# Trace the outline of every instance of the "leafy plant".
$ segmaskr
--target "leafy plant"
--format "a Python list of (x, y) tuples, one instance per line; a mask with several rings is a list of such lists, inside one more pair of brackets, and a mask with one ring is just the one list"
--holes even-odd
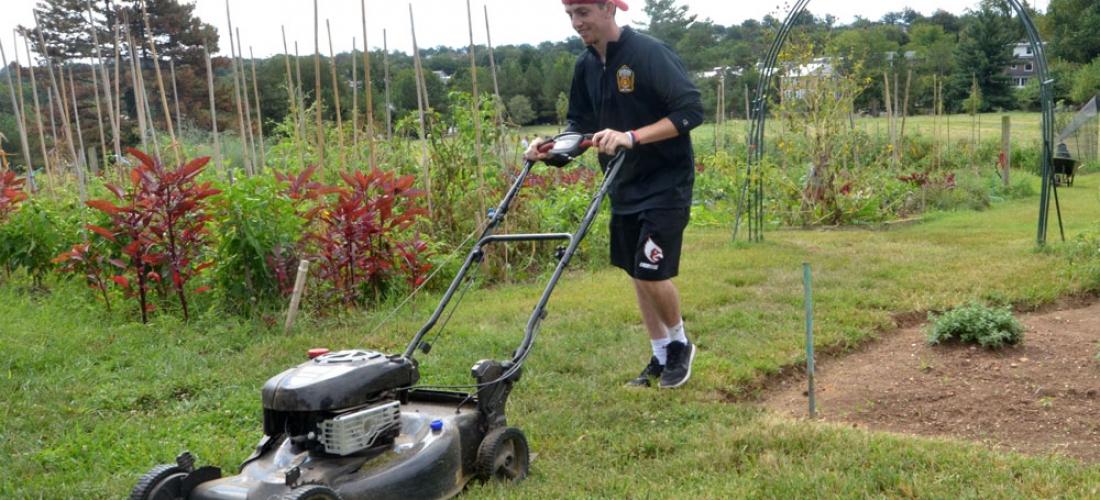
[(32, 278), (33, 286), (41, 288), (46, 274), (52, 267), (51, 260), (64, 246), (65, 233), (60, 226), (58, 215), (37, 198), (22, 205), (17, 212), (12, 213), (6, 221), (0, 225), (0, 259), (9, 271), (21, 269)]
[(953, 340), (966, 343), (977, 343), (985, 347), (1000, 347), (1006, 344), (1017, 344), (1023, 341), (1024, 328), (1012, 314), (1010, 306), (994, 308), (975, 302), (971, 302), (964, 306), (956, 308), (939, 315), (929, 312), (928, 319), (932, 326), (925, 336), (929, 343), (938, 344)]
[(0, 172), (0, 223), (7, 222), (10, 217), (17, 209), (19, 203), (27, 198), (27, 196), (23, 189), (26, 178), (18, 178), (15, 171), (11, 170)]
[[(369, 296), (379, 297), (385, 285), (387, 272), (394, 264), (394, 253), (403, 232), (417, 222), (419, 216), (426, 215), (427, 211), (415, 205), (412, 198), (425, 195), (422, 190), (411, 188), (415, 178), (410, 174), (396, 179), (394, 172), (383, 172), (377, 169), (370, 172), (339, 173), (347, 187), (318, 188), (319, 192), (332, 192), (337, 194), (337, 200), (310, 210), (305, 216), (317, 226), (305, 234), (304, 243), (309, 245), (308, 258), (317, 264), (312, 269), (313, 274), (329, 286), (322, 294), (327, 303), (338, 302), (346, 308), (362, 305)], [(422, 266), (418, 265), (412, 271), (418, 273)], [(406, 253), (412, 255), (413, 249), (406, 249)]]
[[(199, 158), (174, 169), (166, 169), (162, 163), (135, 149), (127, 149), (141, 162), (131, 170), (129, 191), (110, 184), (105, 185), (122, 204), (118, 205), (106, 200), (90, 200), (85, 204), (111, 216), (110, 228), (89, 224), (88, 229), (114, 243), (120, 250), (122, 258), (111, 258), (107, 261), (132, 276), (133, 280), (120, 274), (110, 279), (123, 288), (125, 294), (138, 300), (143, 323), (148, 321), (147, 312), (155, 307), (149, 302), (148, 292), (154, 289), (167, 290), (175, 293), (180, 302), (185, 320), (189, 318), (186, 286), (190, 280), (214, 262), (198, 262), (204, 248), (209, 242), (206, 224), (213, 216), (207, 211), (207, 198), (220, 193), (210, 182), (199, 184), (195, 181), (210, 157)], [(194, 293), (205, 291), (208, 287), (199, 287)]]

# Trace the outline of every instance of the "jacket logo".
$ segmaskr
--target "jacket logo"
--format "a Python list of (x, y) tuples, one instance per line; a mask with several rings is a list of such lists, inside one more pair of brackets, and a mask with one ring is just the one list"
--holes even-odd
[(619, 93), (629, 93), (634, 91), (635, 74), (633, 70), (624, 64), (616, 73), (616, 77)]

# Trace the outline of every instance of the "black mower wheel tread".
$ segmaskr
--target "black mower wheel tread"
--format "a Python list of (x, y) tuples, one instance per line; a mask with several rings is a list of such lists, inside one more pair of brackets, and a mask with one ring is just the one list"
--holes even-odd
[(282, 500), (342, 500), (339, 494), (331, 488), (319, 485), (308, 485), (296, 489), (284, 496)]
[(476, 471), (477, 478), (483, 481), (515, 482), (526, 478), (530, 462), (528, 443), (524, 434), (520, 429), (513, 427), (501, 427), (490, 432), (483, 440), (479, 447), (477, 458)]
[(155, 467), (143, 475), (136, 485), (133, 489), (129, 497), (130, 500), (152, 500), (155, 498), (172, 498), (161, 495), (152, 496), (155, 493), (164, 493), (164, 490), (157, 491), (164, 481), (172, 478), (177, 475), (181, 477), (186, 476), (187, 472), (176, 464), (162, 464)]

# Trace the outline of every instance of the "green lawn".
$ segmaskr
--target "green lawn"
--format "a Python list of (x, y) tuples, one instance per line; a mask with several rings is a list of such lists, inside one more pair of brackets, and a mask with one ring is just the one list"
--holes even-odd
[[(688, 230), (680, 279), (687, 329), (700, 348), (692, 382), (676, 391), (626, 389), (621, 384), (644, 367), (650, 349), (626, 278), (617, 270), (573, 271), (560, 283), (524, 374), (509, 403), (510, 423), (525, 430), (536, 458), (528, 480), (515, 487), (473, 487), (463, 498), (779, 498), (1090, 498), (1100, 492), (1100, 467), (1058, 458), (995, 453), (972, 443), (879, 433), (770, 415), (752, 404), (752, 395), (767, 377), (805, 363), (802, 264), (808, 262), (813, 272), (816, 344), (822, 352), (838, 353), (893, 330), (892, 313), (943, 309), (972, 300), (1008, 301), (1020, 307), (1040, 305), (1093, 286), (1065, 258), (1052, 214), (1048, 249), (1035, 248), (1038, 198), (996, 203), (987, 211), (931, 214), (921, 224), (884, 230), (868, 229), (767, 232), (763, 243), (730, 242), (730, 228)], [(251, 323), (210, 310), (189, 324), (163, 317), (146, 326), (121, 321), (127, 314), (108, 315), (76, 285), (59, 285), (49, 294), (31, 293), (20, 283), (0, 284), (0, 452), (9, 464), (0, 471), (0, 498), (123, 498), (143, 472), (188, 448), (203, 462), (233, 472), (260, 438), (260, 387), (267, 378), (304, 359), (307, 347), (401, 349), (430, 312), (435, 299), (425, 296), (378, 328), (388, 310), (336, 320), (302, 317), (295, 334), (285, 337), (277, 327)], [(482, 357), (506, 358), (518, 341), (541, 286), (526, 284), (487, 288), (470, 294), (429, 356), (420, 355), (426, 382), (465, 382), (470, 365)], [(1058, 191), (1068, 238), (1094, 228), (1100, 205), (1100, 176), (1080, 176), (1074, 187)]]

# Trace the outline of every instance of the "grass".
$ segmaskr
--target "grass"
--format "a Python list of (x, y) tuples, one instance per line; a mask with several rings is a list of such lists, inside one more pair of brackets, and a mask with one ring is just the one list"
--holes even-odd
[[(525, 431), (536, 456), (529, 480), (515, 487), (474, 486), (463, 498), (1087, 498), (1098, 494), (1100, 468), (1054, 456), (1033, 457), (998, 453), (972, 443), (869, 432), (833, 424), (781, 418), (758, 409), (750, 401), (764, 379), (805, 364), (801, 263), (810, 262), (813, 278), (815, 340), (820, 352), (841, 353), (894, 328), (893, 314), (944, 310), (971, 301), (1012, 302), (1019, 309), (1050, 303), (1062, 296), (1089, 291), (1093, 284), (1071, 276), (1053, 217), (1047, 250), (1035, 249), (1037, 198), (999, 202), (987, 211), (932, 214), (922, 224), (888, 229), (767, 232), (763, 243), (730, 243), (730, 228), (688, 230), (679, 284), (689, 334), (701, 348), (690, 384), (676, 391), (632, 390), (620, 385), (643, 367), (650, 350), (627, 282), (619, 270), (572, 271), (559, 283), (526, 370), (509, 403), (509, 422)], [(163, 316), (146, 325), (121, 322), (125, 314), (107, 316), (74, 285), (60, 285), (44, 296), (8, 282), (0, 292), (0, 453), (9, 464), (0, 472), (0, 498), (123, 498), (143, 472), (185, 450), (232, 473), (260, 438), (260, 387), (267, 378), (304, 359), (307, 347), (365, 347), (388, 352), (400, 351), (432, 310), (434, 299), (425, 297), (376, 330), (387, 311), (345, 317), (342, 321), (309, 319), (293, 335), (208, 310), (187, 325)], [(468, 369), (477, 359), (509, 357), (542, 286), (526, 283), (471, 292), (429, 355), (421, 355), (425, 383), (468, 382)], [(1074, 187), (1058, 191), (1068, 238), (1093, 227), (1100, 176), (1079, 176)]]

